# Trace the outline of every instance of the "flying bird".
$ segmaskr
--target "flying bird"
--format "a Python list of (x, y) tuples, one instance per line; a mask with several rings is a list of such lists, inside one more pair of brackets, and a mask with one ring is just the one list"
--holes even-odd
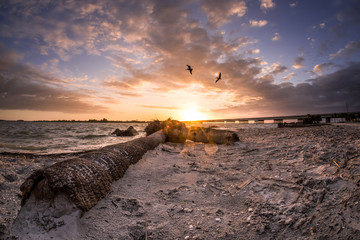
[(193, 70), (190, 65), (187, 65), (188, 68), (184, 70), (189, 70), (189, 71), (192, 76), (192, 72)]
[(217, 83), (220, 79), (221, 81), (221, 72), (220, 72), (218, 77), (216, 79), (215, 83)]

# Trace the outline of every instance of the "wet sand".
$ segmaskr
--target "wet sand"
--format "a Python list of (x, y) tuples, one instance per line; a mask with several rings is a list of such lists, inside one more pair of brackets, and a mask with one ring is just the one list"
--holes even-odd
[[(68, 239), (354, 239), (360, 235), (360, 125), (354, 124), (314, 127), (294, 128), (237, 130), (240, 141), (233, 145), (217, 145), (189, 142), (183, 144), (165, 143), (146, 153), (138, 163), (130, 167), (123, 178), (113, 183), (110, 193), (94, 207), (82, 216), (77, 232), (71, 233)], [(52, 164), (59, 158), (66, 159), (72, 155), (42, 156), (13, 155), (1, 155), (0, 190), (0, 238), (7, 238), (12, 221), (20, 208), (19, 186), (32, 171), (46, 165)], [(18, 236), (26, 240), (28, 236)]]

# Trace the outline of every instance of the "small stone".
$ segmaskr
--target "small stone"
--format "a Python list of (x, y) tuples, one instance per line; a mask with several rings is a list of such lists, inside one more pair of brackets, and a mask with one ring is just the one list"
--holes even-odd
[(193, 225), (189, 225), (189, 230), (193, 231), (192, 230), (194, 229)]
[(184, 211), (187, 213), (189, 213), (193, 212), (193, 209), (188, 208), (184, 208)]
[(248, 211), (249, 212), (253, 212), (254, 209), (253, 208), (249, 208)]
[(215, 218), (216, 222), (221, 222), (221, 218), (216, 218), (216, 220)]
[(191, 237), (189, 236), (185, 236), (184, 239), (189, 239)]

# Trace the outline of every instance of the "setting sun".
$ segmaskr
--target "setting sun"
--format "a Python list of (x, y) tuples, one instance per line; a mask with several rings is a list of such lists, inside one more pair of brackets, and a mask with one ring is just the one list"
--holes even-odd
[(189, 121), (202, 120), (206, 119), (206, 116), (200, 112), (193, 108), (191, 108), (189, 109), (183, 110), (181, 113), (181, 120), (185, 121)]

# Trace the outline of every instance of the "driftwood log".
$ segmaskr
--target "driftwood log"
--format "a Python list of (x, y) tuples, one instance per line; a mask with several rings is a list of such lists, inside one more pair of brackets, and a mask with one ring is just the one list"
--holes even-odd
[(196, 142), (212, 143), (219, 144), (231, 144), (237, 141), (239, 141), (239, 138), (236, 133), (232, 132), (233, 131), (215, 129), (211, 128), (195, 127), (189, 127), (187, 135), (187, 139)]
[[(159, 131), (148, 136), (135, 139), (127, 142), (105, 147), (99, 150), (87, 152), (75, 158), (56, 163), (46, 168), (36, 171), (27, 178), (20, 188), (22, 192), (22, 206), (12, 228), (12, 233), (24, 234), (31, 239), (42, 239), (42, 234), (46, 233), (48, 237), (67, 239), (66, 233), (77, 232), (78, 221), (83, 213), (91, 208), (109, 192), (112, 182), (118, 180), (124, 175), (130, 164), (134, 164), (141, 159), (144, 154), (149, 150), (153, 149), (161, 143), (165, 142), (165, 135), (163, 131)], [(28, 229), (37, 229), (32, 237), (27, 234)], [(48, 235), (48, 231), (54, 236)], [(70, 224), (63, 225), (65, 222)]]
[(112, 182), (119, 179), (123, 176), (130, 164), (134, 164), (142, 158), (143, 154), (165, 141), (165, 135), (161, 130), (149, 136), (135, 139), (127, 142), (105, 147), (99, 150), (86, 153), (77, 158), (71, 159), (57, 163), (49, 167), (34, 172), (20, 187), (23, 196), (22, 201), (23, 206), (33, 192), (36, 198), (43, 199), (53, 200), (56, 195), (62, 193), (66, 195), (79, 209), (86, 211), (93, 207), (110, 190), (110, 186)]
[(148, 125), (145, 129), (147, 135), (152, 134), (152, 133), (161, 129), (166, 133), (166, 140), (171, 142), (180, 143), (190, 140), (196, 142), (210, 143), (221, 144), (231, 144), (240, 140), (237, 134), (231, 131), (211, 128), (206, 128), (198, 126), (194, 126), (187, 128), (185, 124), (179, 121), (169, 119), (165, 121), (159, 121), (157, 120), (150, 123)]

